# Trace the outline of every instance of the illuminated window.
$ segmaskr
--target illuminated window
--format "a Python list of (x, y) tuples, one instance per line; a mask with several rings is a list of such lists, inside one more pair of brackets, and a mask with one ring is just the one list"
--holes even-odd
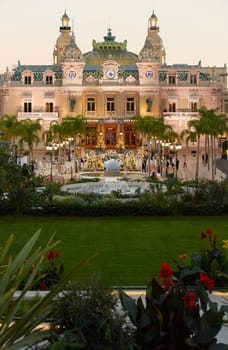
[(45, 112), (53, 112), (53, 102), (46, 102), (45, 105)]
[(131, 126), (128, 126), (124, 127), (124, 141), (125, 145), (129, 145), (128, 146), (132, 145), (136, 145), (136, 138), (135, 131), (133, 130)]
[(86, 145), (89, 146), (95, 146), (97, 143), (97, 128), (95, 127), (89, 127), (88, 129), (87, 127), (86, 136)]

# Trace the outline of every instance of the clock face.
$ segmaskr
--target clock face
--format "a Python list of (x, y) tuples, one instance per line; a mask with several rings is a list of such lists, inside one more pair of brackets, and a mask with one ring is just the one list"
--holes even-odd
[(147, 70), (145, 74), (146, 78), (151, 79), (153, 77), (153, 73), (152, 70), (148, 70), (148, 72)]
[(68, 73), (69, 77), (70, 78), (72, 79), (76, 78), (76, 72), (73, 70), (69, 71), (69, 75)]
[(107, 69), (106, 76), (108, 79), (113, 79), (115, 76), (115, 71), (113, 69), (109, 69), (108, 71)]

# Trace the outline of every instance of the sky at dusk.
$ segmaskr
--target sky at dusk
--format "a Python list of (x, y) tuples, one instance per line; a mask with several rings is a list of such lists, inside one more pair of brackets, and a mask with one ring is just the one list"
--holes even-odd
[(228, 63), (228, 42), (227, 38), (228, 28), (228, 0), (142, 0), (138, 1), (124, 0), (107, 1), (103, 0), (83, 0), (79, 1), (73, 0), (0, 0), (0, 11), (1, 15), (0, 26), (1, 39), (0, 66), (0, 73), (4, 72), (7, 65), (11, 70), (19, 60), (21, 64), (53, 64), (52, 55), (55, 43), (58, 36), (61, 23), (61, 18), (65, 10), (71, 20), (70, 24), (74, 29), (77, 44), (83, 53), (92, 50), (92, 43), (93, 39), (100, 42), (110, 26), (112, 34), (116, 36), (117, 41), (127, 40), (128, 44), (127, 49), (138, 54), (143, 46), (147, 34), (148, 20), (154, 10), (157, 17), (160, 33), (166, 52), (166, 64), (175, 64), (179, 63), (196, 64), (201, 60), (203, 66), (223, 66)]

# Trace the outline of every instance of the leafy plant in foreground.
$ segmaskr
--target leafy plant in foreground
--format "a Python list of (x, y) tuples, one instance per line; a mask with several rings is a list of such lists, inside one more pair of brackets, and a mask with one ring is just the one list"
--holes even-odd
[[(209, 248), (200, 253), (193, 253), (190, 258), (185, 254), (180, 258), (181, 262), (175, 261), (178, 269), (174, 272), (169, 264), (165, 262), (161, 264), (161, 269), (159, 274), (160, 284), (154, 277), (147, 287), (145, 301), (141, 296), (136, 302), (123, 291), (120, 291), (120, 298), (122, 306), (127, 311), (134, 328), (134, 339), (136, 344), (136, 349), (143, 350), (188, 350), (192, 349), (213, 350), (228, 350), (228, 345), (216, 343), (216, 337), (219, 332), (226, 321), (224, 317), (228, 310), (228, 305), (222, 305), (219, 310), (217, 303), (212, 302), (209, 297), (209, 293), (214, 289), (215, 285), (222, 281), (227, 286), (227, 259), (224, 252), (216, 247), (216, 236), (210, 228), (201, 233), (201, 240), (208, 237), (210, 245)], [(223, 247), (226, 248), (228, 243), (225, 239)]]
[[(15, 236), (11, 235), (5, 244), (0, 248), (0, 349), (16, 350), (28, 345), (36, 344), (43, 340), (48, 340), (50, 337), (50, 331), (39, 327), (53, 311), (54, 305), (53, 300), (64, 288), (75, 272), (89, 262), (92, 257), (82, 262), (69, 273), (61, 278), (57, 285), (45, 296), (39, 300), (24, 314), (16, 322), (14, 319), (24, 300), (27, 291), (31, 289), (36, 279), (37, 273), (48, 251), (54, 248), (59, 242), (53, 242), (53, 235), (44, 248), (40, 247), (36, 247), (40, 234), (41, 230), (38, 230), (27, 242), (14, 258), (10, 255), (10, 250)], [(26, 280), (23, 288), (20, 292), (16, 299), (15, 294), (23, 280)], [(32, 265), (34, 265), (34, 269), (30, 272)], [(29, 278), (25, 278), (29, 275)]]

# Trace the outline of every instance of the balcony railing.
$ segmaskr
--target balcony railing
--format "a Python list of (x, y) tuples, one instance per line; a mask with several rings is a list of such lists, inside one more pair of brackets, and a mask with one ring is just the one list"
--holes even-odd
[(19, 120), (28, 119), (35, 120), (41, 118), (39, 119), (48, 120), (58, 120), (58, 112), (27, 112), (29, 113), (23, 112), (19, 112), (17, 117), (18, 117)]
[(178, 110), (175, 112), (163, 112), (163, 115), (168, 117), (196, 117), (200, 114), (197, 112), (193, 112), (189, 110), (185, 109), (187, 110)]

